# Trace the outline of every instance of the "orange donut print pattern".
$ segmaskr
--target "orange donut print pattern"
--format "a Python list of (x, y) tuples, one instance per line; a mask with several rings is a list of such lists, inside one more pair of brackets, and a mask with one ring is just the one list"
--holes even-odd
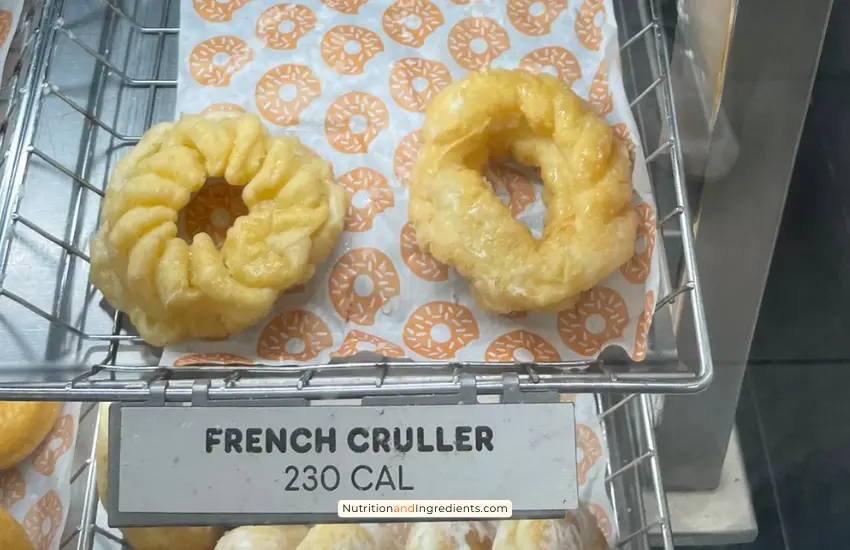
[(10, 11), (6, 10), (0, 10), (0, 47), (4, 44), (11, 33), (12, 29), (13, 21), (13, 15)]
[(636, 332), (636, 340), (634, 349), (632, 355), (632, 359), (636, 361), (643, 361), (647, 354), (648, 335), (654, 312), (655, 302), (654, 292), (651, 290), (646, 293), (645, 299), (644, 308), (639, 317)]
[(39, 499), (27, 513), (22, 523), (23, 527), (32, 543), (35, 550), (48, 550), (57, 534), (63, 518), (63, 508), (60, 498), (54, 490), (50, 490)]
[(602, 457), (602, 447), (598, 438), (592, 429), (586, 425), (582, 424), (576, 424), (575, 429), (576, 444), (580, 454), (577, 467), (578, 473), (578, 483), (580, 487), (586, 482), (588, 473), (593, 466)]
[(385, 10), (382, 19), (382, 26), (386, 34), (393, 40), (402, 45), (417, 48), (423, 46), (427, 38), (438, 28), (443, 25), (445, 21), (442, 13), (436, 4), (428, 0), (397, 0)]
[(565, 85), (570, 86), (581, 78), (582, 74), (580, 65), (574, 54), (565, 48), (557, 46), (550, 46), (537, 49), (524, 56), (520, 63), (520, 68), (535, 74), (547, 72), (550, 68)]
[(9, 509), (17, 503), (24, 499), (26, 495), (26, 482), (24, 477), (18, 467), (13, 467), (6, 470), (0, 471), (0, 508)]
[(613, 111), (613, 98), (609, 90), (608, 79), (607, 63), (603, 61), (593, 79), (589, 90), (588, 99), (595, 110), (600, 117), (604, 117)]
[(216, 103), (209, 106), (202, 110), (200, 114), (202, 115), (206, 115), (214, 113), (230, 112), (235, 113), (242, 113), (246, 112), (244, 108), (237, 104), (225, 102)]
[(557, 328), (563, 343), (574, 352), (583, 356), (596, 356), (606, 343), (621, 336), (629, 320), (626, 304), (620, 294), (609, 288), (599, 286), (582, 293), (574, 309), (559, 312), (557, 319)]
[(199, 353), (197, 354), (191, 354), (183, 356), (174, 361), (173, 366), (178, 367), (186, 366), (205, 365), (253, 365), (253, 360), (239, 355), (228, 353)]
[(393, 168), (397, 181), (402, 185), (407, 185), (412, 175), (413, 169), (422, 145), (421, 133), (417, 130), (404, 137), (399, 143), (394, 153), (393, 162)]
[[(493, 341), (485, 352), (485, 361), (500, 362), (551, 362), (560, 361), (560, 355), (552, 344), (541, 337), (531, 332), (523, 330), (517, 330), (505, 334)], [(523, 352), (528, 355), (522, 357)]]
[(49, 476), (53, 474), (58, 460), (66, 454), (71, 448), (74, 437), (75, 422), (71, 415), (64, 415), (59, 418), (51, 431), (33, 454), (32, 465), (35, 471), (45, 476)]
[(278, 126), (291, 126), (299, 123), (302, 111), (321, 95), (321, 85), (311, 69), (305, 65), (293, 64), (284, 64), (273, 68), (264, 74), (257, 83), (255, 90), (255, 101), (260, 115), (267, 121)]
[(207, 183), (194, 195), (184, 209), (184, 233), (190, 240), (199, 233), (206, 233), (211, 237), (216, 246), (220, 248), (226, 239), (227, 232), (237, 218), (247, 214), (248, 210), (241, 198), (242, 187), (231, 185), (224, 181)]
[(356, 15), (361, 7), (366, 4), (369, 0), (321, 0), (321, 3), (332, 9), (341, 13), (352, 15)]
[(396, 103), (404, 109), (413, 112), (424, 112), (427, 106), (436, 94), (451, 83), (452, 79), (449, 71), (443, 63), (421, 58), (406, 58), (398, 61), (390, 71), (390, 93)]
[(356, 232), (364, 232), (371, 229), (376, 216), (394, 205), (394, 195), (386, 178), (374, 169), (364, 167), (350, 171), (339, 178), (338, 183), (345, 188), (348, 196), (348, 207), (345, 222), (345, 231)]
[(420, 355), (429, 359), (439, 360), (454, 358), (458, 352), (472, 342), (479, 338), (479, 330), (478, 325), (471, 311), (462, 305), (444, 301), (433, 301), (420, 307), (410, 316), (403, 329), (403, 340), (407, 347)]
[(314, 359), (324, 350), (333, 346), (333, 337), (327, 324), (320, 318), (311, 312), (303, 310), (293, 310), (274, 317), (263, 330), (257, 343), (257, 355), (264, 359), (274, 361), (308, 361)]
[(299, 40), (316, 27), (316, 16), (308, 7), (297, 4), (279, 4), (271, 7), (262, 12), (256, 23), (255, 35), (267, 48), (280, 51), (296, 49)]
[(508, 0), (507, 5), (508, 18), (516, 29), (527, 36), (539, 37), (550, 33), (552, 25), (566, 8), (567, 0)]
[(497, 192), (503, 189), (508, 195), (508, 208), (514, 218), (518, 217), (528, 206), (534, 202), (535, 196), (533, 184), (520, 172), (507, 165), (498, 163), (494, 163), (489, 166), (486, 171), (487, 179)]
[(348, 154), (361, 154), (367, 152), (372, 141), (384, 130), (389, 127), (389, 113), (383, 102), (376, 96), (363, 92), (350, 92), (343, 95), (333, 102), (329, 108), (325, 120), (325, 134), (328, 141), (335, 150)]
[(418, 277), (423, 280), (433, 282), (447, 281), (448, 277), (448, 266), (438, 261), (430, 254), (422, 250), (418, 244), (415, 230), (410, 223), (406, 223), (401, 230), (400, 240), (401, 256), (406, 266)]
[(379, 36), (375, 32), (362, 27), (351, 25), (342, 25), (333, 28), (324, 35), (321, 42), (321, 55), (326, 64), (337, 73), (344, 75), (357, 75), (363, 73), (367, 62), (385, 49)]
[(390, 259), (378, 249), (366, 247), (353, 250), (342, 256), (331, 271), (328, 285), (330, 299), (335, 309), (343, 320), (361, 325), (373, 325), (378, 311), (401, 292), (398, 274)]
[(648, 204), (642, 203), (636, 207), (640, 220), (638, 227), (634, 256), (619, 269), (621, 273), (631, 284), (642, 284), (647, 280), (651, 269), (651, 261), (656, 239), (656, 218), (653, 210)]
[(470, 71), (476, 71), (489, 69), (492, 62), (510, 48), (510, 40), (506, 31), (493, 20), (485, 17), (469, 17), (460, 21), (451, 29), (448, 39), (448, 49), (454, 60), (462, 67)]
[(583, 46), (589, 50), (594, 51), (598, 51), (601, 46), (603, 36), (602, 29), (602, 25), (604, 25), (606, 16), (604, 0), (584, 0), (580, 8), (574, 26), (576, 35)]
[(190, 53), (189, 62), (189, 72), (193, 79), (202, 86), (215, 87), (229, 87), (233, 75), (246, 67), (254, 58), (254, 52), (246, 42), (235, 36), (218, 36), (203, 41), (195, 46)]
[(617, 123), (611, 127), (615, 134), (625, 143), (629, 153), (630, 160), (634, 165), (636, 146), (625, 123)]
[(602, 507), (595, 503), (587, 503), (588, 508), (595, 518), (598, 526), (606, 539), (609, 539), (613, 533), (613, 529), (612, 524), (606, 512)]
[(401, 347), (381, 338), (356, 330), (352, 330), (346, 337), (344, 342), (340, 349), (331, 353), (331, 357), (346, 357), (351, 356), (363, 351), (369, 351), (385, 357), (394, 358), (402, 358), (406, 355)]
[(233, 16), (237, 10), (249, 3), (252, 0), (193, 0), (193, 7), (198, 16), (209, 22), (218, 23), (231, 21)]

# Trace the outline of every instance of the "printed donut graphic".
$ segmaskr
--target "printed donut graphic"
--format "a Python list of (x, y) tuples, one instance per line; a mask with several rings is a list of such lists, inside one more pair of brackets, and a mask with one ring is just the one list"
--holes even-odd
[(402, 108), (412, 112), (424, 112), (427, 106), (436, 94), (451, 83), (452, 79), (449, 71), (443, 63), (416, 57), (400, 59), (393, 67), (390, 72), (390, 93), (395, 102)]
[(550, 33), (552, 25), (566, 8), (567, 0), (508, 0), (507, 5), (508, 18), (516, 29), (527, 36), (539, 37)]
[(193, 0), (193, 7), (198, 16), (209, 22), (218, 23), (231, 21), (235, 12), (252, 0), (230, 0), (226, 1), (214, 0)]
[(246, 67), (254, 59), (254, 53), (247, 43), (235, 36), (227, 35), (214, 37), (203, 41), (195, 46), (190, 53), (189, 62), (189, 72), (193, 79), (202, 86), (215, 87), (229, 87), (233, 75)]
[[(485, 361), (500, 362), (553, 362), (560, 361), (560, 355), (553, 345), (541, 337), (531, 332), (523, 330), (516, 330), (498, 337), (488, 347), (485, 353)], [(526, 357), (518, 356), (517, 352), (526, 352)]]
[(639, 317), (636, 332), (636, 340), (634, 349), (632, 355), (632, 359), (636, 361), (640, 361), (644, 360), (647, 354), (648, 335), (654, 311), (655, 303), (655, 299), (654, 292), (651, 290), (646, 293), (644, 308)]
[(393, 168), (397, 181), (402, 185), (407, 185), (412, 177), (413, 169), (422, 145), (421, 132), (417, 130), (405, 136), (399, 143), (394, 153), (393, 162)]
[(185, 236), (190, 240), (199, 233), (206, 233), (211, 237), (216, 246), (220, 248), (226, 239), (227, 232), (237, 218), (248, 214), (248, 209), (241, 197), (242, 187), (230, 185), (225, 180), (207, 183), (194, 195), (184, 209), (183, 223)]
[[(601, 46), (603, 36), (602, 29), (602, 25), (604, 25), (606, 16), (604, 0), (584, 0), (580, 8), (574, 26), (576, 35), (582, 45), (589, 50), (594, 51), (598, 51)], [(597, 23), (597, 16), (600, 18)]]
[[(609, 288), (599, 286), (582, 293), (577, 304), (573, 309), (560, 312), (557, 317), (557, 326), (559, 334), (564, 344), (573, 351), (583, 356), (594, 356), (599, 353), (605, 344), (611, 340), (621, 336), (629, 320), (628, 310), (622, 297), (615, 291)], [(592, 322), (593, 328), (587, 325)]]
[[(328, 141), (335, 150), (348, 154), (359, 154), (367, 152), (370, 144), (379, 134), (389, 126), (389, 113), (383, 102), (376, 96), (363, 92), (350, 92), (343, 95), (333, 102), (329, 108), (325, 120), (325, 134)], [(354, 126), (359, 122), (362, 126)]]
[(274, 361), (308, 361), (314, 359), (324, 350), (333, 345), (333, 337), (327, 324), (320, 318), (311, 312), (303, 310), (292, 310), (277, 316), (263, 329), (257, 344), (257, 355), (264, 359)]
[(633, 166), (635, 158), (636, 146), (625, 123), (617, 123), (611, 127), (615, 134), (625, 143), (628, 150), (630, 159)]
[(604, 117), (613, 111), (613, 99), (608, 87), (608, 79), (607, 62), (603, 61), (593, 78), (589, 91), (588, 98), (597, 113), (600, 117)]
[(478, 325), (471, 311), (462, 305), (444, 301), (433, 301), (425, 304), (414, 311), (405, 324), (403, 331), (403, 339), (408, 348), (420, 355), (427, 358), (437, 360), (454, 358), (459, 351), (470, 343), (479, 338), (479, 330)]
[(605, 510), (598, 504), (590, 502), (586, 504), (589, 510), (594, 517), (600, 530), (605, 538), (609, 539), (613, 533), (613, 529), (612, 524)]
[[(305, 65), (293, 64), (284, 64), (273, 68), (263, 75), (258, 82), (255, 89), (255, 101), (260, 115), (267, 121), (278, 126), (291, 126), (299, 123), (301, 113), (316, 99), (321, 95), (321, 85), (311, 69)], [(281, 98), (281, 90), (286, 87), (287, 99)]]
[(460, 21), (451, 29), (448, 39), (448, 45), (449, 51), (455, 61), (462, 67), (470, 71), (487, 70), (493, 61), (510, 48), (510, 39), (505, 30), (493, 20), (485, 17), (469, 17)]
[(392, 299), (400, 294), (400, 283), (398, 274), (390, 259), (378, 249), (367, 247), (353, 250), (342, 256), (331, 271), (328, 284), (330, 299), (335, 309), (342, 319), (360, 325), (374, 325), (377, 312)]
[(279, 4), (271, 7), (262, 12), (256, 23), (255, 36), (268, 48), (274, 50), (291, 50), (296, 48), (299, 40), (316, 27), (316, 17), (312, 10), (305, 6), (297, 4)]
[(333, 28), (324, 35), (321, 42), (321, 55), (326, 64), (337, 73), (344, 75), (357, 75), (363, 73), (367, 62), (385, 49), (379, 36), (374, 32), (368, 29), (352, 25), (342, 25)]
[(394, 358), (402, 358), (406, 355), (401, 347), (381, 338), (356, 330), (352, 330), (346, 337), (344, 343), (337, 351), (330, 354), (331, 357), (345, 357), (354, 355), (362, 351), (369, 351), (385, 357)]
[(507, 193), (508, 208), (512, 216), (516, 218), (524, 211), (526, 207), (535, 201), (535, 194), (533, 184), (527, 180), (523, 174), (507, 165), (499, 163), (494, 163), (489, 165), (486, 171), (486, 178), (491, 184), (497, 192), (502, 190)]
[(228, 353), (198, 353), (183, 356), (175, 360), (173, 364), (174, 367), (201, 365), (209, 365), (213, 364), (218, 365), (253, 365), (253, 360), (239, 355)]
[(356, 15), (358, 12), (360, 7), (366, 4), (369, 0), (321, 0), (322, 4), (338, 12), (351, 15)]
[(50, 490), (41, 497), (30, 509), (23, 520), (22, 525), (35, 550), (48, 550), (53, 540), (57, 534), (63, 518), (63, 508), (60, 498), (54, 490)]
[(529, 72), (536, 74), (547, 72), (547, 69), (552, 69), (559, 80), (561, 80), (565, 85), (570, 86), (581, 78), (582, 74), (580, 65), (574, 54), (565, 48), (558, 46), (550, 46), (541, 48), (534, 50), (523, 57), (520, 63), (520, 68)]
[(51, 431), (45, 439), (39, 446), (33, 454), (32, 465), (35, 471), (45, 476), (49, 476), (53, 475), (58, 460), (70, 450), (74, 439), (74, 418), (70, 415), (64, 415), (59, 418)]
[(0, 47), (4, 44), (11, 33), (13, 24), (13, 14), (8, 10), (0, 10)]
[(0, 508), (8, 510), (17, 503), (23, 500), (26, 496), (26, 482), (24, 477), (19, 468), (17, 466), (0, 472)]
[(415, 231), (410, 223), (406, 223), (401, 230), (400, 241), (401, 255), (405, 264), (416, 276), (425, 281), (434, 282), (446, 281), (448, 278), (448, 266), (438, 261), (430, 254), (424, 251), (419, 247)]
[(577, 450), (581, 452), (577, 454), (578, 463), (577, 467), (578, 473), (578, 486), (583, 486), (587, 479), (587, 475), (590, 470), (602, 455), (602, 449), (601, 444), (597, 436), (591, 428), (583, 424), (576, 424), (575, 429), (575, 433)]
[(441, 11), (436, 4), (427, 0), (397, 0), (385, 10), (382, 19), (382, 27), (386, 34), (393, 40), (402, 45), (417, 48), (421, 47), (431, 33), (444, 24), (445, 20)]
[(376, 216), (394, 205), (394, 195), (386, 178), (374, 169), (362, 167), (348, 172), (338, 179), (338, 183), (345, 188), (349, 199), (345, 222), (345, 231), (354, 232), (364, 232), (371, 229)]
[(205, 115), (216, 113), (228, 112), (237, 113), (242, 113), (246, 112), (244, 108), (239, 105), (234, 103), (224, 102), (219, 102), (211, 105), (202, 110), (200, 114)]
[(624, 278), (633, 284), (642, 284), (647, 280), (651, 269), (651, 261), (656, 239), (656, 219), (652, 208), (645, 202), (636, 207), (640, 220), (638, 227), (635, 248), (635, 253), (630, 260), (621, 266), (620, 271)]

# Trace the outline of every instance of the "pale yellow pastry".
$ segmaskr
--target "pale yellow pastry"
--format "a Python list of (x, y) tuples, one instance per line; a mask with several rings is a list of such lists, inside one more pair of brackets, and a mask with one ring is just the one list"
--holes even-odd
[[(149, 528), (127, 528), (122, 530), (124, 540), (135, 550), (214, 550), (217, 542), (224, 530), (216, 527), (151, 527)], [(107, 495), (108, 439), (108, 417), (109, 403), (101, 403), (100, 408), (100, 414), (95, 457), (97, 491), (101, 501), (105, 504)]]
[[(231, 113), (206, 116), (185, 115), (176, 122), (154, 125), (118, 164), (111, 177), (103, 203), (98, 231), (91, 240), (91, 280), (113, 307), (127, 312), (142, 338), (157, 347), (191, 338), (222, 338), (245, 329), (266, 315), (282, 291), (308, 280), (333, 249), (342, 230), (346, 203), (345, 189), (335, 182), (330, 164), (312, 154), (295, 137), (271, 137), (256, 115)], [(237, 187), (248, 213), (235, 219), (219, 249), (208, 232), (197, 232), (189, 243), (178, 235), (178, 215), (209, 178), (223, 178), (228, 185)]]
[(302, 525), (291, 525), (287, 526), (245, 526), (234, 529), (226, 533), (215, 546), (215, 550), (295, 550), (308, 533), (309, 527)]
[(608, 550), (607, 542), (592, 513), (583, 506), (577, 510), (569, 513), (562, 520), (535, 520), (501, 521), (491, 550)]
[(407, 535), (408, 526), (404, 524), (325, 524), (314, 526), (298, 547), (298, 550), (398, 550), (402, 548)]
[[(638, 216), (632, 205), (631, 163), (627, 146), (590, 106), (555, 77), (519, 71), (494, 70), (487, 72), (475, 72), (441, 90), (428, 107), (421, 134), (423, 142), (410, 184), (409, 215), (420, 247), (441, 262), (454, 266), (469, 281), (471, 294), (483, 309), (500, 314), (524, 310), (549, 311), (570, 308), (581, 292), (588, 290), (628, 261), (634, 253)], [(525, 225), (514, 218), (480, 173), (489, 160), (511, 158), (526, 166), (539, 167), (546, 213), (542, 238), (537, 240)]]
[(35, 550), (31, 542), (22, 526), (15, 520), (7, 510), (0, 508), (0, 549), (7, 550)]
[(496, 524), (489, 522), (436, 522), (434, 523), (416, 523), (412, 528), (404, 550), (491, 550), (496, 530)]
[(62, 407), (61, 403), (43, 402), (0, 402), (0, 469), (6, 469), (15, 465), (31, 454), (50, 432), (59, 417)]

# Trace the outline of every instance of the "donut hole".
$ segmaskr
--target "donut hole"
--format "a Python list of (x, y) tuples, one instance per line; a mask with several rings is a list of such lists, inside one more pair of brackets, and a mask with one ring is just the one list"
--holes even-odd
[(601, 27), (605, 24), (606, 18), (604, 10), (600, 10), (595, 13), (593, 20), (595, 27)]
[(360, 115), (355, 115), (350, 118), (349, 123), (349, 129), (352, 133), (356, 134), (360, 134), (366, 131), (368, 127), (368, 122), (364, 116)]
[(470, 41), (470, 48), (473, 53), (480, 55), (485, 53), (488, 49), (488, 43), (486, 39), (478, 37), (480, 38), (475, 38)]
[(221, 66), (225, 65), (229, 62), (230, 58), (230, 54), (223, 52), (219, 52), (213, 55), (212, 60), (213, 64), (217, 66)]
[(418, 93), (422, 93), (426, 91), (429, 87), (429, 83), (428, 79), (424, 77), (419, 76), (412, 79), (411, 86), (414, 91)]
[(52, 529), (52, 519), (47, 517), (45, 517), (43, 522), (42, 523), (41, 527), (41, 531), (44, 536), (48, 536), (50, 533)]
[(534, 355), (527, 349), (523, 348), (519, 348), (514, 351), (513, 356), (514, 360), (518, 362), (528, 363), (534, 361)]
[(358, 41), (354, 40), (349, 40), (344, 43), (343, 48), (344, 52), (350, 55), (356, 55), (360, 53), (362, 49), (361, 45)]
[(374, 286), (373, 282), (371, 278), (365, 275), (360, 275), (355, 278), (354, 285), (354, 291), (358, 296), (365, 297), (371, 296), (374, 290)]
[(444, 343), (448, 342), (451, 338), (451, 329), (445, 324), (440, 323), (433, 326), (430, 332), (431, 338), (435, 341), (439, 343)]
[(647, 238), (643, 233), (639, 233), (636, 240), (635, 247), (635, 254), (638, 255), (645, 253), (647, 249), (648, 245)]
[(294, 101), (297, 97), (297, 88), (294, 84), (288, 83), (290, 84), (283, 84), (278, 91), (278, 95), (280, 99), (286, 102), (290, 102)]
[(534, 17), (539, 17), (545, 14), (546, 9), (543, 2), (538, 1), (531, 4), (529, 8), (529, 14)]
[(353, 207), (359, 209), (366, 208), (371, 202), (371, 197), (368, 191), (364, 190), (359, 190), (354, 193), (351, 199), (351, 203)]
[(585, 325), (585, 329), (589, 332), (593, 334), (602, 334), (606, 329), (607, 324), (605, 318), (601, 314), (597, 313), (593, 313), (586, 318)]
[(227, 236), (227, 232), (239, 217), (248, 214), (248, 209), (241, 197), (243, 186), (231, 186), (222, 178), (209, 178), (200, 189), (193, 194), (187, 204), (178, 213), (179, 234), (187, 243), (191, 243), (195, 236), (201, 233), (207, 234), (212, 240), (217, 248), (221, 248)]
[(548, 65), (540, 67), (540, 73), (549, 75), (558, 78), (559, 74), (557, 68), (551, 65)]
[[(523, 200), (523, 205), (526, 199), (520, 199), (519, 194), (534, 193), (534, 202), (538, 202), (537, 193), (537, 185), (540, 184), (539, 176), (534, 168), (525, 166), (512, 159), (502, 160), (495, 160), (491, 159), (482, 171), (484, 177), (502, 203), (512, 214), (516, 213), (511, 209), (512, 191), (517, 194), (516, 201)], [(542, 240), (543, 232), (543, 217), (539, 215), (532, 215), (530, 211), (534, 203), (528, 203), (518, 214), (513, 216), (515, 220), (524, 225), (535, 239)]]
[(279, 23), (278, 27), (278, 31), (282, 34), (289, 34), (295, 31), (295, 25), (294, 21), (290, 20), (284, 20)]
[(375, 347), (371, 342), (363, 341), (357, 341), (354, 346), (357, 352), (372, 352), (377, 351)]
[(404, 26), (411, 30), (415, 30), (419, 29), (422, 25), (422, 20), (420, 16), (414, 15), (408, 15), (404, 20)]
[(296, 338), (289, 338), (284, 345), (284, 349), (287, 354), (294, 355), (300, 354), (304, 352), (306, 348), (306, 345), (303, 339), (295, 337)]

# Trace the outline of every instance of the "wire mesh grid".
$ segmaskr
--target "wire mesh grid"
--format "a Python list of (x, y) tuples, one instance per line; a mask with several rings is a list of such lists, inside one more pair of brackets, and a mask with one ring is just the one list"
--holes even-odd
[[(28, 9), (22, 32), (25, 45), (8, 88), (9, 96), (0, 196), (0, 321), (0, 344), (9, 351), (0, 370), (0, 399), (145, 400), (156, 394), (170, 401), (189, 401), (203, 383), (209, 399), (361, 397), (373, 395), (438, 394), (458, 392), (460, 373), (472, 373), (479, 393), (503, 394), (505, 372), (517, 373), (521, 391), (697, 392), (711, 379), (712, 363), (693, 250), (692, 223), (684, 183), (670, 82), (667, 46), (657, 1), (616, 2), (627, 87), (648, 154), (647, 161), (659, 206), (658, 226), (668, 243), (662, 247), (662, 287), (649, 337), (649, 355), (643, 363), (628, 362), (622, 350), (606, 350), (601, 359), (541, 364), (519, 363), (419, 362), (367, 358), (352, 362), (307, 367), (258, 365), (236, 371), (217, 365), (181, 367), (180, 371), (156, 366), (158, 351), (143, 344), (120, 312), (111, 311), (88, 281), (87, 241), (96, 227), (98, 209), (111, 167), (151, 124), (174, 117), (179, 2), (175, 0), (142, 1), (86, 0), (67, 7), (63, 0), (46, 0)], [(680, 361), (673, 327), (679, 314), (692, 315), (695, 328), (695, 356)]]
[[(656, 548), (673, 549), (673, 545), (666, 500), (661, 479), (653, 430), (653, 411), (649, 396), (636, 394), (605, 394), (597, 397), (597, 406), (610, 453), (610, 460), (607, 471), (606, 485), (614, 510), (614, 517), (600, 522), (601, 528), (606, 529), (616, 524), (620, 535), (616, 547), (632, 550), (647, 550), (651, 547)], [(72, 505), (64, 535), (60, 546), (61, 550), (117, 550), (123, 548), (120, 532), (107, 526), (104, 508), (99, 504), (96, 492), (95, 460), (94, 453), (98, 419), (97, 404), (83, 406), (77, 447), (76, 468), (72, 478)], [(652, 517), (646, 517), (644, 499), (654, 499), (655, 505)]]

